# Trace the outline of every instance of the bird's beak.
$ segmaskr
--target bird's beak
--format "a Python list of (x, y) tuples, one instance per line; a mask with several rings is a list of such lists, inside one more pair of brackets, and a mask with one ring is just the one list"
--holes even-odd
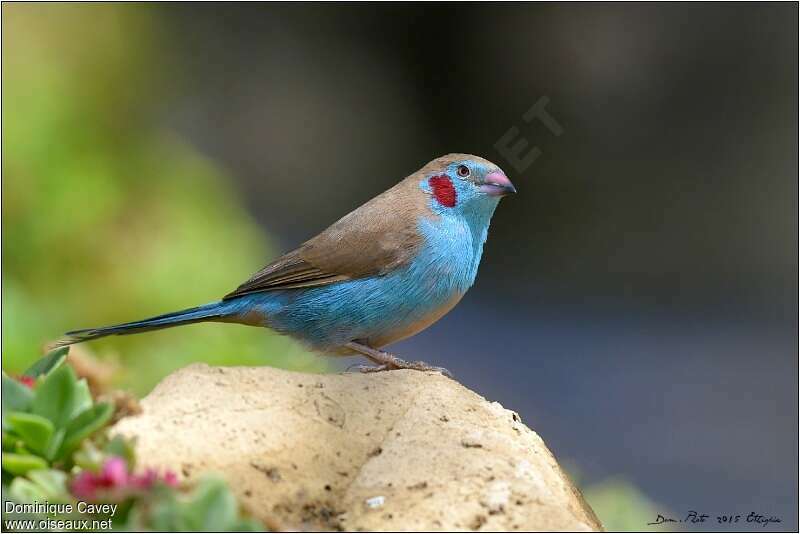
[(505, 174), (499, 171), (495, 171), (486, 175), (483, 182), (480, 186), (480, 190), (485, 193), (492, 196), (503, 196), (510, 193), (516, 193), (516, 190), (512, 183)]

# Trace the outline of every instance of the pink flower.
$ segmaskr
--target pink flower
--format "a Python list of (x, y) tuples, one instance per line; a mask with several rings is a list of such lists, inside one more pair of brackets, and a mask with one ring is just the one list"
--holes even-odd
[(149, 468), (141, 474), (132, 476), (131, 482), (135, 486), (142, 489), (148, 489), (158, 482), (161, 482), (169, 486), (174, 487), (178, 485), (177, 477), (175, 473), (169, 470), (165, 470), (163, 477), (159, 478), (158, 471), (152, 468)]
[(135, 493), (150, 490), (154, 484), (160, 482), (173, 487), (177, 485), (177, 476), (172, 471), (165, 471), (163, 478), (159, 478), (158, 472), (151, 468), (138, 475), (129, 472), (125, 460), (115, 456), (106, 460), (99, 473), (88, 471), (81, 472), (72, 480), (71, 487), (72, 493), (81, 500), (94, 501), (100, 499), (112, 501), (120, 501)]
[(166, 470), (163, 477), (163, 482), (167, 485), (171, 487), (178, 487), (178, 479), (176, 474), (170, 470)]
[(154, 469), (150, 468), (141, 474), (132, 476), (131, 481), (132, 485), (138, 488), (143, 489), (149, 489), (158, 479), (158, 474)]
[(87, 471), (83, 471), (74, 478), (71, 484), (71, 492), (79, 499), (87, 501), (93, 501), (95, 498), (95, 493), (97, 488), (97, 484), (93, 473)]
[(129, 480), (126, 461), (119, 457), (111, 457), (104, 464), (100, 475), (101, 483), (106, 487), (120, 487), (126, 485)]

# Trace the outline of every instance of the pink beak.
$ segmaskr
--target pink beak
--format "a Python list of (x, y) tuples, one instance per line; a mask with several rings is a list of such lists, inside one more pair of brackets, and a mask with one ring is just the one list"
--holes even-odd
[(483, 182), (480, 187), (480, 190), (485, 193), (492, 196), (503, 196), (510, 193), (516, 193), (516, 190), (512, 183), (505, 174), (499, 171), (495, 171), (486, 175)]

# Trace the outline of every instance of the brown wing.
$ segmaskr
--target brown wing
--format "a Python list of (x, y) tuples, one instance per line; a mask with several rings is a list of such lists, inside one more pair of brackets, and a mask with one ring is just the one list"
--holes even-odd
[(337, 282), (384, 274), (407, 263), (415, 254), (419, 247), (421, 240), (417, 227), (419, 216), (431, 215), (426, 206), (427, 195), (418, 188), (415, 174), (343, 217), (321, 233), (263, 268), (235, 290), (223, 298), (228, 299), (250, 293), (271, 290), (319, 286)]
[(307, 262), (300, 257), (301, 248), (288, 253), (269, 264), (255, 274), (248, 280), (242, 284), (234, 291), (226, 295), (223, 300), (250, 293), (274, 289), (284, 289), (322, 285), (348, 279), (347, 276), (331, 273), (327, 273)]

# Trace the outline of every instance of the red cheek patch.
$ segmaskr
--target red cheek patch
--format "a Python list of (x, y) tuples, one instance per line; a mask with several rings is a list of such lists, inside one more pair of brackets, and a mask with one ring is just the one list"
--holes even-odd
[(429, 184), (434, 196), (441, 206), (453, 208), (456, 204), (456, 191), (450, 178), (446, 175), (439, 175), (429, 178)]

